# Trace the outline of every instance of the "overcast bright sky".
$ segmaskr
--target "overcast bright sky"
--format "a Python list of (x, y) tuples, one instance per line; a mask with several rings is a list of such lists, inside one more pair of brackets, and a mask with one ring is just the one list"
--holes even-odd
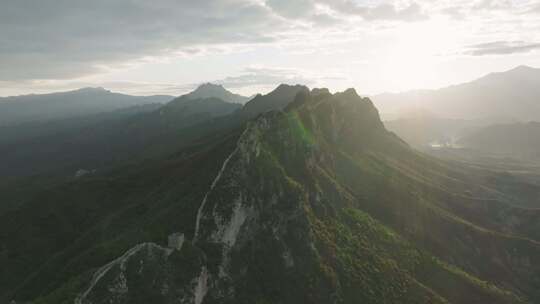
[(540, 0), (440, 0), (391, 1), (363, 0), (66, 0), (0, 0), (0, 96), (57, 91), (89, 86), (101, 86), (114, 91), (136, 94), (180, 94), (202, 82), (217, 82), (236, 92), (248, 95), (257, 92), (265, 92), (281, 83), (301, 83), (313, 87), (328, 87), (334, 91), (353, 86), (362, 94), (440, 87), (473, 79), (493, 71), (503, 71), (522, 64), (540, 68)]

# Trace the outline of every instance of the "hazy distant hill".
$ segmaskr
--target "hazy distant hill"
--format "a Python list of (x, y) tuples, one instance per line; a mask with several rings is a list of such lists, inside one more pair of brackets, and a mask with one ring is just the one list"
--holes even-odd
[(460, 138), (462, 134), (482, 123), (474, 120), (454, 119), (450, 119), (427, 115), (428, 116), (420, 116), (401, 118), (384, 122), (387, 129), (395, 133), (409, 144), (418, 148), (423, 148), (434, 145), (453, 145)]
[(540, 69), (524, 66), (520, 66), (509, 71), (491, 74), (471, 82), (448, 87), (437, 90), (414, 91), (395, 94), (382, 94), (373, 97), (374, 102), (383, 115), (399, 118), (417, 110), (429, 111), (443, 118), (462, 119), (477, 119), (488, 120), (492, 122), (502, 122), (540, 120)]
[(246, 102), (249, 98), (235, 94), (227, 90), (223, 86), (206, 83), (199, 86), (193, 91), (178, 97), (169, 102), (161, 109), (160, 113), (162, 114), (174, 115), (171, 113), (176, 113), (183, 112), (184, 115), (191, 111), (196, 112), (204, 112), (213, 113), (212, 116), (227, 114), (242, 107), (242, 104)]
[(184, 96), (190, 99), (203, 99), (212, 97), (220, 99), (226, 102), (233, 103), (238, 103), (243, 104), (247, 102), (251, 98), (236, 94), (235, 94), (225, 89), (222, 85), (218, 85), (210, 83), (206, 83), (199, 86), (193, 91), (185, 95)]
[[(300, 86), (292, 86), (282, 85), (267, 95), (262, 95), (243, 107), (238, 103), (227, 102), (213, 96), (197, 99), (193, 96), (201, 96), (202, 92), (207, 96), (213, 92), (223, 96), (223, 86), (218, 90), (205, 90), (215, 86), (206, 84), (198, 88), (193, 92), (176, 98), (164, 105), (139, 107), (139, 111), (131, 110), (118, 111), (46, 123), (36, 123), (0, 128), (0, 151), (2, 156), (0, 164), (0, 178), (16, 177), (55, 172), (71, 174), (80, 168), (94, 169), (136, 158), (153, 157), (173, 152), (177, 149), (190, 144), (195, 139), (206, 136), (217, 136), (239, 126), (247, 119), (269, 110), (279, 109), (291, 102), (298, 91), (308, 88)], [(250, 112), (244, 113), (245, 107)]]
[(140, 114), (152, 112), (162, 107), (164, 105), (157, 103), (132, 106), (124, 108), (118, 110), (68, 118), (58, 119), (47, 121), (30, 122), (7, 126), (0, 126), (0, 147), (49, 136), (60, 136), (66, 132), (71, 132), (84, 127), (89, 127), (97, 125), (102, 125), (106, 124)]
[(164, 95), (148, 96), (133, 96), (111, 92), (102, 88), (84, 88), (74, 91), (34, 95), (26, 95), (0, 98), (0, 126), (4, 126), (30, 122), (39, 122), (57, 119), (62, 119), (111, 111), (133, 106), (156, 103), (164, 103), (174, 98), (173, 97)]
[(529, 159), (540, 160), (540, 122), (530, 122), (528, 123), (499, 124), (486, 127), (476, 130), (460, 139), (459, 144), (465, 147), (486, 153), (504, 155), (522, 159)]

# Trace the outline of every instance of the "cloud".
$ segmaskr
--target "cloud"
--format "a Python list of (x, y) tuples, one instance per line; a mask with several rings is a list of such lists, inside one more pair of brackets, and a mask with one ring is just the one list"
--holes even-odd
[(466, 13), (464, 11), (463, 7), (457, 6), (449, 6), (451, 7), (446, 7), (441, 9), (440, 12), (441, 14), (449, 16), (455, 19), (461, 20), (465, 18), (466, 17)]
[(215, 82), (221, 84), (226, 87), (234, 89), (235, 88), (239, 88), (263, 86), (274, 86), (282, 83), (293, 84), (302, 84), (309, 85), (313, 84), (316, 80), (303, 76), (301, 71), (295, 69), (283, 68), (255, 67), (247, 67), (241, 75), (237, 76), (230, 76), (220, 80), (216, 80)]
[(399, 8), (395, 3), (382, 3), (375, 5), (360, 5), (356, 1), (346, 0), (266, 0), (266, 5), (279, 15), (287, 18), (302, 19), (312, 21), (318, 18), (331, 18), (335, 20), (349, 16), (356, 16), (368, 20), (418, 21), (428, 18), (422, 11), (421, 7), (417, 2), (412, 2)]
[[(306, 72), (295, 69), (276, 67), (252, 66), (243, 69), (240, 75), (230, 76), (220, 79), (214, 79), (209, 82), (222, 85), (226, 88), (242, 94), (249, 95), (256, 93), (262, 93), (270, 91), (282, 83), (289, 84), (293, 84), (314, 85), (319, 79), (316, 77), (309, 77), (305, 76)], [(170, 86), (163, 90), (166, 92), (175, 92), (177, 95), (189, 92), (201, 84), (199, 83), (186, 84)]]
[(477, 56), (492, 55), (505, 55), (517, 53), (524, 53), (540, 49), (540, 43), (530, 43), (523, 41), (497, 41), (493, 42), (478, 44), (470, 46), (465, 53), (469, 55)]
[(91, 0), (67, 0), (45, 1), (19, 0), (2, 2), (0, 13), (0, 36), (2, 40), (0, 47), (0, 81), (16, 81), (42, 79), (73, 79), (135, 64), (147, 57), (168, 57), (197, 55), (210, 48), (217, 48), (221, 45), (244, 45), (279, 42), (290, 36), (309, 35), (314, 27), (330, 27), (347, 22), (348, 18), (359, 17), (365, 20), (388, 20), (411, 21), (423, 18), (420, 6), (414, 2), (404, 6), (386, 3), (373, 6), (362, 6), (351, 0), (264, 0), (207, 0), (203, 1), (181, 0)]
[[(16, 95), (25, 94), (25, 88), (32, 87), (34, 93), (40, 94), (61, 91), (66, 91), (73, 90), (85, 87), (102, 87), (117, 92), (134, 95), (171, 95), (178, 96), (190, 92), (202, 83), (190, 83), (180, 84), (161, 82), (119, 81), (92, 81), (70, 80), (39, 80), (5, 81), (0, 81), (0, 87), (10, 88), (8, 95)], [(251, 66), (244, 69), (237, 75), (205, 81), (222, 85), (226, 88), (235, 92), (246, 95), (251, 95), (257, 93), (263, 93), (272, 90), (280, 84), (300, 84), (310, 86), (324, 85), (328, 81), (339, 81), (347, 79), (339, 74), (328, 72), (323, 76), (310, 74), (309, 72), (297, 69), (280, 67)]]
[(508, 9), (513, 7), (513, 3), (511, 1), (507, 0), (478, 0), (480, 1), (473, 2), (473, 9), (482, 10), (499, 10)]
[[(425, 25), (446, 22), (442, 27), (454, 28), (459, 35), (455, 45), (480, 41), (540, 40), (537, 32), (539, 22), (535, 15), (524, 14), (538, 9), (538, 0), (480, 0), (476, 1), (458, 0), (198, 0), (56, 0), (52, 1), (14, 0), (1, 2), (0, 9), (0, 82), (13, 84), (36, 80), (57, 80), (62, 81), (111, 79), (120, 75), (118, 80), (151, 81), (154, 75), (141, 76), (145, 68), (156, 62), (175, 62), (175, 69), (187, 61), (185, 74), (191, 74), (189, 59), (208, 57), (207, 66), (196, 73), (195, 79), (211, 79), (219, 68), (220, 76), (238, 70), (238, 66), (222, 60), (239, 60), (240, 67), (258, 62), (263, 63), (264, 56), (278, 48), (279, 56), (270, 62), (280, 65), (307, 66), (302, 60), (318, 60), (333, 56), (337, 58), (348, 52), (352, 61), (356, 58), (352, 51), (354, 44), (365, 43), (365, 48), (358, 49), (359, 57), (377, 56), (394, 47), (393, 35), (401, 29), (423, 27), (424, 23), (412, 23), (428, 19)], [(536, 48), (535, 43), (514, 42), (492, 47), (472, 46), (465, 51), (469, 54), (478, 56), (493, 53), (508, 53), (526, 52)], [(271, 77), (284, 78), (275, 71), (245, 71), (240, 75), (231, 78), (227, 81), (248, 82), (270, 82)], [(123, 68), (140, 65), (139, 74), (124, 79)], [(169, 70), (155, 81), (173, 82), (175, 73)], [(228, 54), (248, 54), (245, 62)], [(157, 65), (146, 70), (154, 71)]]
[(0, 80), (46, 79), (72, 78), (102, 71), (108, 67), (132, 61), (136, 61), (146, 56), (168, 56), (179, 51), (229, 43), (242, 44), (272, 42), (276, 39), (274, 34), (287, 28), (272, 12), (263, 6), (252, 1), (244, 0), (211, 0), (207, 1), (173, 0), (148, 1), (144, 0), (94, 0), (90, 1), (76, 0), (41, 1), (19, 0), (17, 1), (4, 1), (0, 10), (0, 36), (2, 40), (0, 47)]
[(536, 5), (531, 5), (529, 9), (525, 12), (527, 13), (534, 14), (540, 14), (540, 4), (534, 4)]
[(378, 6), (368, 9), (364, 15), (364, 18), (368, 20), (389, 20), (412, 21), (426, 20), (429, 17), (423, 13), (421, 8), (419, 4), (415, 3), (412, 3), (407, 6), (403, 8), (397, 8), (396, 6), (389, 4), (382, 4)]
[[(341, 81), (347, 79), (341, 75), (335, 73), (329, 73), (324, 76), (314, 75), (306, 71), (297, 69), (280, 67), (252, 66), (243, 69), (240, 75), (230, 76), (220, 79), (214, 79), (209, 82), (219, 84), (230, 90), (246, 95), (251, 95), (257, 93), (264, 93), (272, 90), (280, 84), (288, 84), (292, 85), (299, 84), (314, 87), (325, 84), (329, 81)], [(201, 84), (199, 83), (188, 84), (171, 86), (164, 88), (163, 92), (175, 92), (177, 95), (189, 92)]]

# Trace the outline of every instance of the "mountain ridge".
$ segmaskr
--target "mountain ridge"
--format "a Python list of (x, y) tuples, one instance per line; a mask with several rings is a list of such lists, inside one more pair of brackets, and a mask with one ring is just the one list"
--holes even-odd
[[(298, 92), (294, 100), (283, 110), (266, 112), (251, 120), (228, 143), (215, 167), (213, 173), (191, 208), (190, 228), (168, 231), (185, 233), (187, 240), (181, 248), (170, 251), (151, 245), (135, 250), (134, 259), (125, 259), (125, 268), (115, 266), (80, 299), (80, 303), (109, 301), (113, 303), (138, 302), (152, 299), (156, 303), (169, 303), (179, 298), (184, 303), (251, 303), (259, 301), (293, 303), (359, 302), (444, 303), (527, 303), (527, 299), (536, 300), (534, 277), (540, 262), (535, 254), (540, 248), (535, 240), (540, 238), (491, 215), (502, 212), (521, 219), (526, 211), (503, 203), (504, 196), (484, 189), (488, 184), (480, 172), (460, 169), (418, 154), (384, 128), (377, 111), (369, 99), (359, 97), (354, 90), (333, 94), (313, 90)], [(482, 250), (488, 250), (495, 260), (485, 260)], [(152, 280), (159, 283), (153, 292), (147, 288)], [(183, 277), (175, 277), (178, 271), (185, 273)], [(136, 269), (141, 269), (143, 276), (138, 275)], [(81, 290), (89, 290), (83, 283)]]
[(36, 94), (5, 97), (0, 97), (0, 126), (10, 126), (28, 123), (42, 122), (79, 117), (117, 110), (124, 108), (140, 105), (168, 102), (173, 97), (165, 95), (141, 96), (134, 96), (117, 93), (112, 92), (102, 88), (82, 88), (77, 90), (44, 94)]

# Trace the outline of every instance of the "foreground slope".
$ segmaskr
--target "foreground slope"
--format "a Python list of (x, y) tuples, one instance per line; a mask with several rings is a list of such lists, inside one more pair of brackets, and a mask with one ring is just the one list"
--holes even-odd
[[(169, 175), (166, 181), (157, 175), (150, 192), (133, 185), (140, 193), (117, 193), (111, 187), (109, 195), (117, 198), (95, 197), (77, 205), (86, 206), (94, 199), (101, 203), (88, 220), (88, 230), (80, 236), (67, 234), (65, 242), (77, 243), (44, 262), (10, 293), (11, 298), (26, 299), (38, 298), (37, 303), (150, 303), (528, 303), (540, 301), (540, 251), (537, 209), (523, 209), (511, 206), (512, 193), (494, 189), (488, 173), (445, 164), (417, 153), (384, 128), (372, 103), (351, 90), (333, 95), (324, 90), (300, 92), (284, 110), (265, 113), (223, 139), (214, 141), (201, 152), (174, 160), (190, 169), (180, 174)], [(16, 241), (6, 243), (4, 266), (15, 262), (24, 263), (24, 259), (8, 260), (15, 253), (26, 254)], [(185, 233), (186, 242), (172, 249), (164, 245), (167, 236), (176, 232)], [(24, 239), (25, 234), (13, 224), (4, 224), (1, 230)], [(138, 175), (140, 184), (148, 177), (144, 172)], [(113, 202), (114, 211), (106, 209), (107, 201)], [(66, 209), (51, 201), (60, 213)], [(36, 242), (28, 242), (28, 247), (37, 246)], [(52, 219), (63, 219), (52, 213)]]

